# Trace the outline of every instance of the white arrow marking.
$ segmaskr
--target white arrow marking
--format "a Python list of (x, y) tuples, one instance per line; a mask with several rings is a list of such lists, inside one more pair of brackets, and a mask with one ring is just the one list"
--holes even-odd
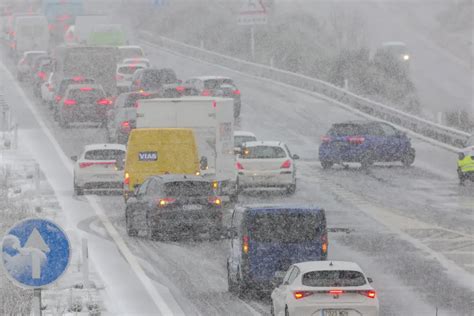
[[(44, 253), (50, 252), (50, 249), (36, 228), (34, 228), (32, 232), (28, 238), (24, 246), (26, 248), (31, 248), (36, 249)], [(41, 279), (41, 254), (36, 251), (31, 251), (32, 267), (32, 279)]]

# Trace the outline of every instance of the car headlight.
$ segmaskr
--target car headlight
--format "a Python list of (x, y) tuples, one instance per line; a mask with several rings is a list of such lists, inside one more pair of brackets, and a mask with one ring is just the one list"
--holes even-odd
[(404, 61), (408, 61), (410, 58), (411, 57), (407, 54), (405, 54), (404, 56), (403, 54), (403, 59)]

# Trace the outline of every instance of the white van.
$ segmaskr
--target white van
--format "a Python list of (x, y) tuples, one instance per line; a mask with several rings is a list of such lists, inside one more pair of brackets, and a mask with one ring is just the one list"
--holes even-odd
[(47, 51), (49, 44), (49, 37), (48, 22), (45, 16), (20, 16), (15, 19), (14, 29), (15, 39), (14, 46), (17, 57), (21, 55), (26, 51), (40, 50)]

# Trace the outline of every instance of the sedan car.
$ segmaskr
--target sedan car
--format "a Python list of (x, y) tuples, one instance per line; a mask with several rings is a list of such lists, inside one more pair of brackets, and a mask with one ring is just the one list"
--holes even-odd
[(208, 232), (211, 238), (220, 238), (223, 225), (222, 220), (223, 212), (221, 199), (215, 195), (210, 181), (206, 180), (202, 176), (188, 175), (165, 174), (160, 176), (153, 176), (144, 181), (136, 190), (134, 196), (127, 199), (126, 212), (126, 228), (129, 236), (137, 236), (140, 230), (147, 230), (151, 238), (163, 238), (171, 236), (176, 237), (190, 231), (194, 236), (202, 232)]
[(271, 294), (272, 304), (272, 315), (305, 315), (312, 316), (316, 315), (327, 316), (377, 316), (379, 312), (379, 304), (376, 292), (370, 284), (372, 280), (366, 277), (364, 273), (356, 263), (337, 261), (310, 261), (295, 264), (290, 267), (282, 279), (277, 275), (274, 281), (277, 286)]
[(319, 159), (323, 168), (326, 169), (332, 167), (335, 163), (342, 164), (349, 162), (353, 162), (360, 163), (363, 168), (367, 168), (375, 162), (394, 162), (398, 161), (407, 167), (413, 164), (415, 159), (415, 149), (412, 147), (410, 138), (405, 133), (398, 130), (388, 123), (377, 121), (348, 121), (346, 122), (333, 124), (326, 135), (322, 137), (322, 143), (319, 148)]
[(83, 195), (85, 190), (120, 190), (123, 186), (123, 171), (115, 165), (122, 163), (126, 152), (126, 146), (118, 144), (92, 144), (85, 146), (83, 153), (79, 157), (75, 156), (71, 157), (72, 161), (76, 161), (74, 167), (74, 191), (76, 195)]
[(292, 155), (289, 150), (286, 144), (276, 141), (256, 141), (252, 142), (247, 142), (242, 144), (242, 151), (237, 159), (236, 166), (238, 170), (238, 186), (239, 190), (246, 188), (257, 188), (278, 187), (285, 188), (288, 194), (293, 194), (296, 189), (296, 169), (294, 160), (299, 159), (299, 155)]

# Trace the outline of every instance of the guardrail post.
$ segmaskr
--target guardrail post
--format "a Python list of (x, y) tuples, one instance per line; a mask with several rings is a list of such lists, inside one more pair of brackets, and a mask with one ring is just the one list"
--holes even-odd
[(34, 168), (34, 182), (36, 194), (39, 194), (40, 192), (40, 168), (38, 163), (35, 163)]
[(89, 276), (89, 263), (88, 265), (89, 260), (88, 255), (88, 241), (85, 237), (82, 240), (82, 264), (83, 280), (83, 284), (86, 289), (90, 287)]

